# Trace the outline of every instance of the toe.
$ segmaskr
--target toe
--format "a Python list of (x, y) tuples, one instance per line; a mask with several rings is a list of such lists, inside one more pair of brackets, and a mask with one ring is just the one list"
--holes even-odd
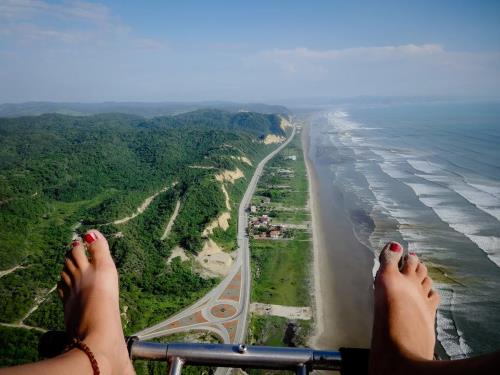
[(65, 300), (65, 296), (64, 285), (62, 281), (59, 281), (57, 284), (57, 291), (60, 298), (60, 299), (64, 301)]
[(433, 281), (432, 283), (432, 281), (429, 277), (425, 277), (423, 281), (422, 282), (422, 287), (425, 294), (428, 295), (432, 288)]
[(431, 289), (428, 295), (429, 301), (430, 301), (433, 308), (433, 309), (437, 309), (437, 307), (440, 301), (440, 297), (438, 293), (434, 290)]
[(421, 262), (419, 262), (415, 271), (420, 280), (424, 280), (426, 276), (427, 278), (428, 273), (427, 268), (425, 264)]
[(63, 270), (61, 274), (61, 280), (66, 286), (66, 287), (70, 288), (72, 284), (72, 283), (71, 279), (67, 272)]
[(388, 268), (394, 269), (398, 269), (398, 263), (400, 260), (403, 253), (403, 247), (399, 243), (395, 242), (388, 242), (384, 247), (379, 257), (382, 270), (383, 269)]
[(91, 257), (90, 261), (96, 265), (105, 263), (109, 262), (113, 262), (109, 249), (109, 247), (106, 239), (99, 231), (95, 230), (90, 230), (82, 237), (87, 244), (87, 248), (89, 253)]
[(402, 269), (402, 273), (409, 275), (410, 274), (414, 274), (416, 270), (419, 263), (418, 257), (417, 256), (414, 252), (410, 252), (407, 257), (403, 267)]
[(70, 256), (71, 255), (67, 256), (66, 255), (64, 262), (64, 272), (69, 275), (73, 280), (75, 276), (79, 271)]
[(83, 271), (84, 270), (88, 267), (89, 263), (88, 259), (85, 253), (85, 249), (83, 245), (80, 241), (76, 240), (71, 243), (72, 248), (70, 252), (69, 251), (69, 255), (71, 259), (75, 265), (76, 266)]

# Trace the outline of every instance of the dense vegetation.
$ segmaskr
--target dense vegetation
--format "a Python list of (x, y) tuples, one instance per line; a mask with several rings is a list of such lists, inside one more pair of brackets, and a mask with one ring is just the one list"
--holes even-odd
[[(167, 264), (166, 260), (175, 246), (180, 245), (193, 255), (202, 247), (201, 233), (206, 225), (225, 209), (224, 195), (213, 175), (222, 169), (241, 169), (247, 177), (253, 169), (233, 156), (247, 156), (254, 164), (272, 148), (257, 141), (268, 133), (283, 135), (278, 116), (245, 112), (233, 113), (211, 110), (203, 110), (171, 117), (162, 117), (149, 120), (137, 116), (112, 114), (83, 117), (51, 114), (34, 117), (0, 119), (0, 270), (22, 266), (0, 278), (0, 322), (14, 324), (21, 323), (47, 329), (62, 328), (62, 308), (54, 292), (48, 293), (57, 281), (62, 265), (62, 261), (73, 232), (81, 233), (90, 227), (96, 227), (107, 235), (120, 275), (122, 315), (127, 333), (132, 333), (162, 319), (195, 300), (216, 284), (217, 280), (204, 278), (194, 271), (193, 260), (182, 262), (177, 258)], [(25, 329), (2, 327), (10, 341), (32, 346), (14, 356), (14, 362), (32, 361), (36, 340), (26, 339), (37, 334)], [(214, 237), (226, 249), (233, 248), (235, 223), (231, 220), (229, 231), (215, 230)], [(165, 241), (160, 239), (177, 201), (181, 200), (181, 209), (170, 234)], [(146, 198), (159, 193), (143, 213), (126, 222), (113, 224), (115, 220), (132, 215)], [(232, 200), (237, 201), (244, 191), (245, 179), (227, 187)], [(13, 358), (10, 347), (3, 345), (0, 350), (0, 359)], [(43, 301), (35, 312), (26, 316), (36, 300)], [(200, 165), (212, 168), (192, 168)]]
[(26, 103), (8, 103), (0, 104), (0, 117), (34, 116), (49, 113), (57, 113), (71, 115), (93, 115), (103, 113), (120, 113), (152, 117), (170, 115), (202, 109), (215, 108), (222, 110), (237, 112), (238, 111), (249, 111), (263, 113), (274, 113), (289, 114), (288, 109), (282, 106), (257, 103), (208, 102), (165, 102), (159, 103), (137, 102), (115, 102), (93, 103), (76, 103), (36, 102), (28, 102)]

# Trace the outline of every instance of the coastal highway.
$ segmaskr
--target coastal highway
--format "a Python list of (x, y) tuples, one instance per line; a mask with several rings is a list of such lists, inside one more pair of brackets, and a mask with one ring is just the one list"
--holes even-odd
[(146, 340), (180, 332), (193, 331), (210, 331), (221, 337), (224, 343), (244, 343), (247, 330), (251, 280), (249, 240), (247, 233), (248, 215), (248, 208), (255, 192), (258, 181), (263, 172), (265, 164), (279, 152), (288, 145), (295, 135), (296, 131), (296, 126), (292, 124), (292, 132), (286, 140), (273, 151), (260, 161), (255, 170), (239, 206), (237, 241), (238, 246), (236, 258), (228, 275), (222, 280), (220, 284), (195, 303), (180, 312), (157, 324), (134, 334), (142, 340)]

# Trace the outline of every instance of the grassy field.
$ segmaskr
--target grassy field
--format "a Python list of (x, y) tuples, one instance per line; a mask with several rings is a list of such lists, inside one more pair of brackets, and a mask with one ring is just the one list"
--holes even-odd
[[(264, 196), (271, 196), (271, 203), (268, 205), (277, 209), (282, 208), (294, 208), (304, 210), (308, 197), (308, 183), (300, 138), (297, 134), (289, 145), (267, 164), (264, 174), (259, 181), (256, 193), (253, 199), (254, 204), (260, 202)], [(289, 158), (295, 156), (295, 161)], [(286, 171), (293, 171), (293, 173), (286, 173)]]
[[(312, 254), (311, 250), (310, 213), (307, 205), (308, 193), (308, 183), (299, 134), (284, 150), (268, 163), (258, 184), (256, 193), (252, 199), (257, 211), (254, 216), (268, 214), (272, 225), (293, 225), (287, 229), (292, 238), (280, 239), (250, 239), (252, 275), (253, 279), (251, 301), (255, 302), (289, 306), (310, 306), (312, 301), (310, 295), (310, 265)], [(313, 325), (311, 320), (290, 320), (286, 318), (274, 316), (259, 316), (252, 314), (249, 327), (249, 343), (257, 345), (284, 346), (305, 346)], [(282, 374), (291, 372), (277, 371), (248, 370), (248, 374)]]
[(308, 306), (310, 302), (309, 299), (308, 285), (310, 254), (310, 242), (302, 240), (251, 240), (251, 250), (252, 272), (254, 282), (252, 286), (252, 301), (271, 304), (275, 304), (291, 306)]
[(302, 224), (310, 221), (311, 217), (310, 213), (304, 210), (296, 209), (298, 210), (290, 211), (275, 210), (271, 211), (270, 216), (274, 223)]
[[(258, 184), (253, 200), (257, 207), (257, 215), (268, 214), (273, 225), (280, 224), (287, 224), (300, 225), (301, 229), (291, 229), (294, 237), (285, 239), (252, 239), (250, 245), (251, 253), (253, 281), (252, 288), (252, 301), (256, 302), (294, 306), (306, 306), (310, 305), (309, 292), (309, 267), (311, 255), (311, 247), (309, 227), (310, 219), (310, 213), (307, 206), (308, 190), (308, 183), (300, 138), (297, 134), (290, 144), (268, 163)], [(261, 203), (266, 197), (271, 198), (271, 202)]]

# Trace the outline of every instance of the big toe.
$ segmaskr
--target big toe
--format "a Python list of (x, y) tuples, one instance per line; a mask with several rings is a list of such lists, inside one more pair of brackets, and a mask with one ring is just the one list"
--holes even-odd
[(103, 263), (113, 262), (110, 252), (108, 243), (106, 239), (103, 234), (96, 230), (92, 229), (85, 234), (83, 238), (87, 245), (87, 249), (91, 257), (90, 261), (96, 265)]
[(379, 257), (381, 266), (383, 268), (398, 268), (398, 264), (403, 254), (403, 247), (397, 242), (388, 242), (384, 247)]

